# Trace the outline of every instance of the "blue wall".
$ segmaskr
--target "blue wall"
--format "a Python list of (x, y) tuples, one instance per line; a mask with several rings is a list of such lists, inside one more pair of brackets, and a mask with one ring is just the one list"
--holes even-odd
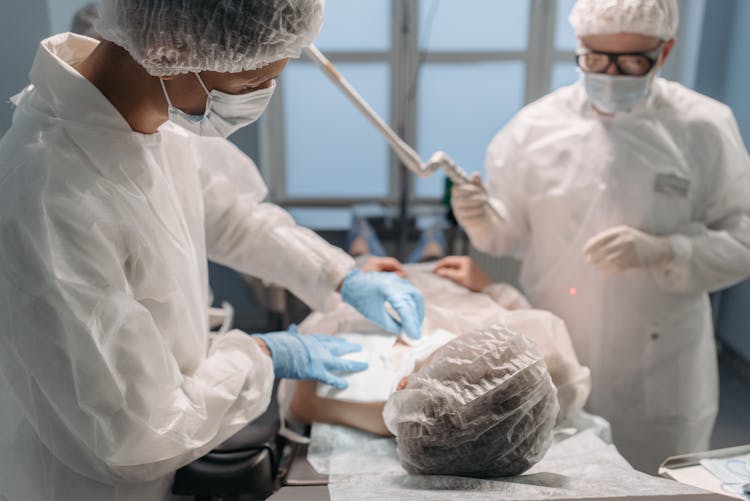
[(750, 3), (746, 0), (735, 0), (734, 24), (729, 41), (729, 50), (727, 55), (724, 97), (726, 102), (732, 107), (740, 125), (746, 144), (750, 144), (750, 64), (750, 31), (748, 27), (750, 23)]
[(12, 109), (8, 99), (28, 84), (28, 74), (40, 40), (52, 34), (69, 30), (72, 18), (77, 9), (91, 0), (17, 0), (4, 5), (0, 17), (0, 58), (3, 66), (0, 76), (0, 137), (11, 125)]
[(703, 34), (696, 85), (696, 90), (726, 103), (731, 106), (738, 120), (746, 144), (750, 144), (750, 93), (748, 89), (750, 85), (750, 67), (747, 63), (750, 50), (750, 31), (746, 28), (750, 22), (750, 2), (741, 0), (711, 0), (705, 11)]
[(8, 99), (28, 84), (28, 73), (40, 39), (46, 36), (49, 30), (49, 23), (46, 0), (24, 0), (12, 2), (12, 8), (3, 5), (3, 12), (0, 16), (0, 60), (2, 67), (0, 74), (0, 136), (11, 126), (12, 109)]
[(725, 79), (727, 74), (729, 61), (728, 56), (731, 37), (726, 36), (734, 31), (732, 21), (736, 8), (737, 0), (713, 0), (704, 13), (702, 40), (699, 61), (699, 69), (697, 73), (695, 87), (697, 91), (718, 99), (723, 100), (725, 92)]
[(96, 0), (47, 0), (49, 16), (50, 33), (58, 33), (70, 31), (71, 21), (76, 11), (80, 8)]

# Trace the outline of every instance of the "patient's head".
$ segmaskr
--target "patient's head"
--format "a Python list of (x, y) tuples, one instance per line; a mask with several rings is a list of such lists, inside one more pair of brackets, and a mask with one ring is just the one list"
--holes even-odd
[(437, 350), (427, 364), (410, 376), (388, 400), (383, 413), (386, 426), (396, 437), (401, 463), (408, 472), (419, 474), (447, 474), (490, 478), (520, 474), (540, 460), (548, 449), (558, 410), (556, 391), (542, 358), (536, 347), (523, 336), (502, 326), (496, 326), (459, 337)]

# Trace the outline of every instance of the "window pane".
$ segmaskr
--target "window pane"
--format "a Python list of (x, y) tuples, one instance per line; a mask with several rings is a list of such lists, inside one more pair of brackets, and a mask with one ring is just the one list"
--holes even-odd
[(557, 0), (557, 13), (556, 22), (555, 45), (558, 50), (575, 50), (577, 43), (575, 34), (568, 20), (569, 15), (576, 0)]
[(346, 229), (351, 226), (352, 212), (352, 208), (293, 208), (289, 210), (296, 223), (302, 226), (316, 230), (335, 230)]
[[(47, 2), (49, 9), (49, 18), (53, 34), (58, 33), (66, 32), (70, 30), (73, 17), (77, 10), (89, 3), (89, 0), (53, 0)], [(5, 15), (14, 15), (6, 9)]]
[[(523, 105), (525, 81), (524, 63), (520, 62), (511, 62), (440, 64), (425, 64), (420, 77), (418, 108), (418, 150), (425, 161), (437, 150), (444, 150), (461, 166), (470, 173), (474, 171), (484, 172), (484, 161), (486, 149), (493, 137)], [(418, 196), (438, 197), (442, 195), (445, 175), (437, 173), (429, 178), (417, 180), (416, 191)]]
[(375, 51), (389, 50), (391, 43), (391, 0), (327, 0), (325, 4), (325, 20), (319, 36), (314, 42), (322, 51), (329, 50), (354, 51), (360, 50)]
[(572, 62), (558, 62), (554, 64), (552, 74), (551, 90), (555, 90), (561, 87), (574, 83), (579, 79), (579, 75), (576, 64)]
[[(388, 149), (385, 141), (374, 128), (318, 67), (310, 63), (294, 62), (289, 65), (283, 76), (283, 83), (286, 171), (286, 190), (289, 197), (336, 197), (340, 198), (386, 196), (388, 189)], [(348, 63), (336, 65), (338, 69), (385, 120), (389, 118), (389, 69), (387, 63)]]
[(495, 0), (420, 0), (419, 5), (420, 28), (419, 35), (421, 48), (433, 51), (460, 51), (465, 50), (492, 51), (525, 50), (527, 46), (530, 10), (530, 0), (501, 1)]

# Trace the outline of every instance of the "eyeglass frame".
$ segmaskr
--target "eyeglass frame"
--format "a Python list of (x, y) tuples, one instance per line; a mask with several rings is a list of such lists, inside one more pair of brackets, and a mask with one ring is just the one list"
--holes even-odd
[[(659, 60), (665, 41), (661, 40), (659, 45), (653, 49), (641, 52), (609, 52), (593, 50), (586, 47), (582, 50), (579, 48), (576, 52), (575, 59), (577, 67), (583, 71), (589, 73), (603, 74), (607, 72), (610, 66), (614, 64), (620, 74), (630, 76), (643, 76), (651, 72)], [(631, 73), (624, 72), (617, 61), (620, 56), (639, 56), (645, 58), (649, 63), (648, 69), (640, 75), (635, 75)], [(580, 57), (589, 54), (595, 54), (607, 56), (609, 60), (603, 71), (598, 72), (588, 71), (583, 68), (580, 63)], [(653, 57), (649, 54), (655, 54)]]

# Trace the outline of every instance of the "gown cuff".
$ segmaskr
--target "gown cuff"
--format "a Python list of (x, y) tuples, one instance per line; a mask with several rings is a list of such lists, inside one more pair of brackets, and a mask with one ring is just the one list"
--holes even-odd
[(690, 262), (693, 254), (693, 245), (690, 239), (683, 235), (675, 234), (668, 237), (674, 252), (674, 257), (671, 261), (655, 266), (651, 268), (652, 274), (659, 285), (669, 290), (681, 290), (687, 283), (690, 266)]

